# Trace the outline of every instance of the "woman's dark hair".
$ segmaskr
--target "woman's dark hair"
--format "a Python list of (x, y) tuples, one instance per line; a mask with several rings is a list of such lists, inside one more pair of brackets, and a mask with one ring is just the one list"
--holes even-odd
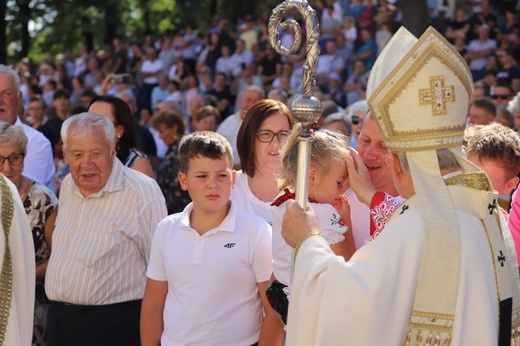
[(114, 126), (120, 125), (123, 127), (124, 131), (123, 135), (118, 140), (116, 147), (118, 159), (124, 164), (130, 153), (130, 149), (135, 149), (140, 150), (138, 142), (136, 121), (129, 108), (126, 102), (117, 97), (108, 95), (96, 95), (91, 101), (88, 108), (95, 102), (103, 102), (112, 105), (115, 122)]
[(269, 99), (262, 99), (254, 104), (248, 111), (245, 116), (237, 135), (237, 149), (240, 159), (242, 171), (252, 178), (254, 176), (256, 169), (256, 165), (255, 144), (257, 137), (256, 133), (261, 124), (270, 116), (276, 113), (281, 113), (285, 115), (289, 123), (290, 129), (294, 126), (295, 120), (289, 108), (281, 102)]

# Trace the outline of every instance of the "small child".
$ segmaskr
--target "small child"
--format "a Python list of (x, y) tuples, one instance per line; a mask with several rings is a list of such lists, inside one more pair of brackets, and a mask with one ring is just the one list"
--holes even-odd
[[(348, 138), (337, 131), (321, 130), (312, 134), (310, 138), (310, 163), (308, 181), (308, 194), (309, 202), (318, 215), (321, 223), (320, 230), (329, 243), (334, 252), (348, 260), (352, 254), (347, 245), (345, 237), (348, 227), (343, 218), (348, 221), (350, 212), (346, 198), (343, 194), (348, 186), (347, 180), (348, 176), (345, 159), (350, 154), (347, 148)], [(292, 248), (286, 244), (281, 234), (281, 226), (285, 208), (284, 202), (289, 199), (294, 199), (298, 154), (298, 136), (301, 131), (301, 125), (297, 124), (293, 129), (291, 136), (282, 151), (282, 161), (283, 167), (278, 179), (279, 188), (283, 193), (272, 203), (277, 208), (273, 208), (273, 269), (274, 281), (269, 285), (267, 296), (273, 309), (266, 311), (266, 319), (262, 333), (262, 344), (265, 337), (270, 339), (269, 344), (282, 344), (285, 337), (283, 327), (287, 322), (287, 314), (292, 254)]]
[(223, 136), (209, 131), (200, 131), (184, 137), (181, 141), (179, 151), (181, 170), (179, 177), (180, 186), (189, 193), (193, 201), (180, 213), (170, 215), (159, 223), (153, 238), (150, 260), (147, 272), (148, 279), (142, 305), (141, 324), (141, 345), (233, 345), (240, 346), (257, 344), (262, 326), (263, 309), (270, 308), (265, 293), (272, 270), (271, 255), (271, 228), (265, 220), (238, 211), (236, 206), (229, 199), (236, 175), (232, 168), (233, 159), (231, 146)]

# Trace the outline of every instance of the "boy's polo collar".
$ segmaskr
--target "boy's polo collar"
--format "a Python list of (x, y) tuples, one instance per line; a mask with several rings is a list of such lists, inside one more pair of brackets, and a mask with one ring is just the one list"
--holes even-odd
[[(221, 223), (221, 224), (202, 235), (203, 236), (210, 234), (215, 234), (222, 231), (227, 232), (235, 232), (236, 228), (236, 224), (237, 208), (235, 204), (230, 200), (231, 205), (228, 213), (225, 218)], [(190, 222), (190, 216), (193, 209), (193, 201), (183, 211), (180, 219), (180, 223), (181, 229), (190, 230), (196, 231), (191, 227)]]

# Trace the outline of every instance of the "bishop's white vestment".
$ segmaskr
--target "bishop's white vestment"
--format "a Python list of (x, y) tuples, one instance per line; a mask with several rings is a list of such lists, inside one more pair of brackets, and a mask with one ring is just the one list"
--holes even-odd
[[(423, 223), (419, 208), (415, 204), (416, 198), (412, 197), (398, 208), (382, 233), (375, 239), (358, 250), (348, 263), (334, 254), (323, 237), (315, 236), (308, 238), (297, 251), (289, 307), (287, 333), (287, 346), (322, 345), (404, 345), (407, 337), (420, 266), (423, 246)], [(460, 227), (460, 274), (451, 345), (496, 345), (498, 338), (498, 308), (496, 270), (505, 265), (513, 275), (516, 267), (514, 248), (510, 242), (506, 244), (507, 253), (492, 254), (487, 232), (482, 221), (495, 222), (500, 218), (502, 230), (505, 235), (509, 232), (501, 214), (489, 205), (494, 193), (460, 186), (450, 186), (449, 190), (456, 209), (456, 214)], [(513, 290), (519, 291), (518, 275), (514, 275), (511, 285)], [(438, 272), (438, 280), (443, 280), (443, 272)], [(449, 243), (445, 251), (450, 251)]]
[[(0, 176), (1, 212), (3, 218), (7, 212), (8, 204), (12, 204), (12, 217), (9, 222), (10, 226), (8, 233), (1, 225), (0, 230), (0, 261), (2, 262), (0, 278), (0, 284), (4, 287), (0, 288), (0, 294), (5, 294), (5, 279), (10, 276), (6, 263), (6, 252), (11, 259), (11, 270), (12, 276), (11, 293), (8, 305), (4, 305), (3, 298), (0, 310), (0, 318), (7, 317), (7, 324), (4, 330), (0, 329), (3, 334), (3, 345), (16, 346), (24, 346), (31, 345), (33, 326), (34, 303), (35, 293), (35, 255), (31, 229), (16, 187), (4, 176)], [(4, 192), (10, 192), (10, 201), (6, 201)], [(8, 241), (6, 244), (6, 234), (8, 234)]]

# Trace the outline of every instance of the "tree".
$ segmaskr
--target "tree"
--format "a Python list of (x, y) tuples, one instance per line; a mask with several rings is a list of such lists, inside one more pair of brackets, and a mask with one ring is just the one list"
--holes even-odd
[(2, 64), (6, 64), (7, 62), (7, 44), (6, 46), (7, 38), (7, 29), (6, 20), (5, 20), (7, 12), (6, 1), (1, 1), (0, 4), (0, 42), (2, 42), (2, 44), (0, 44), (0, 63)]

